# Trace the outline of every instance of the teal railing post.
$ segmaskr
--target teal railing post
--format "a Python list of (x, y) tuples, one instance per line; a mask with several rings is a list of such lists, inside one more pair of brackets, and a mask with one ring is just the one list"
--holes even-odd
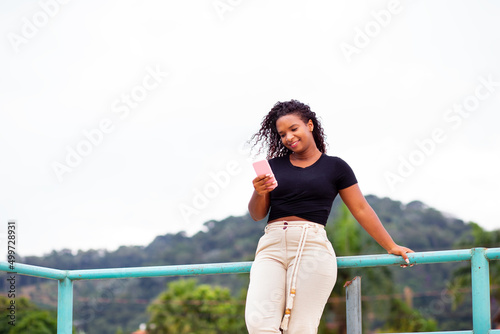
[(73, 290), (72, 281), (67, 277), (58, 281), (58, 299), (57, 322), (57, 334), (72, 334), (73, 302)]
[(472, 258), (471, 259), (472, 293), (473, 319), (473, 334), (488, 334), (491, 328), (490, 301), (489, 263), (486, 257), (486, 248), (473, 248), (471, 251)]

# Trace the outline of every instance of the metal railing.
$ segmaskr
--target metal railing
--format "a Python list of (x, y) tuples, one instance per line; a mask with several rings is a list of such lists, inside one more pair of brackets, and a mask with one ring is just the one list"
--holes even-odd
[[(71, 334), (73, 319), (73, 282), (80, 280), (173, 276), (237, 273), (249, 273), (252, 262), (217, 263), (207, 264), (141, 267), (77, 270), (61, 270), (16, 263), (13, 270), (8, 262), (0, 261), (0, 270), (8, 273), (25, 275), (58, 280), (57, 334)], [(490, 291), (489, 272), (489, 260), (500, 260), (500, 248), (474, 248), (470, 249), (409, 253), (410, 263), (422, 264), (471, 261), (473, 328), (468, 331), (457, 331), (429, 332), (435, 334), (500, 334), (500, 330), (491, 329)], [(405, 264), (400, 256), (386, 255), (370, 255), (339, 257), (337, 259), (338, 268), (367, 267), (396, 265)], [(349, 311), (360, 307), (357, 303), (360, 298), (347, 298), (348, 318), (354, 319), (348, 324), (348, 334), (361, 334), (361, 316), (349, 317)], [(359, 284), (354, 284), (351, 289), (351, 294), (359, 293)]]

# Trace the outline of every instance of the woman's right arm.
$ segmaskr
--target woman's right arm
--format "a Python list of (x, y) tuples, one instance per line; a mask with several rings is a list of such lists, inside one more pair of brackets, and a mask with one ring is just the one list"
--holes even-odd
[(248, 209), (251, 216), (254, 221), (258, 221), (264, 219), (268, 213), (270, 205), (270, 197), (269, 193), (273, 188), (265, 184), (272, 177), (269, 175), (264, 175), (262, 176), (258, 176), (253, 180), (254, 190), (252, 196), (248, 205)]

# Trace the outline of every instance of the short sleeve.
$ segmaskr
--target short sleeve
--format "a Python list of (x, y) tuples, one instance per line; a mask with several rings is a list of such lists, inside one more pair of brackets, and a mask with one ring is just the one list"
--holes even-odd
[(336, 184), (338, 190), (344, 189), (353, 185), (357, 183), (357, 180), (353, 171), (351, 167), (343, 160), (339, 158), (338, 157), (337, 166), (338, 172), (338, 176)]

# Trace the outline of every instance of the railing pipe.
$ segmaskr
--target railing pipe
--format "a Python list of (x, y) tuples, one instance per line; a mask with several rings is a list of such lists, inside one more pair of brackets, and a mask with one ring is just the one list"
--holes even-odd
[[(412, 253), (407, 254), (411, 263), (422, 264), (452, 262), (467, 261), (471, 259), (471, 249), (466, 249), (464, 250), (437, 251)], [(338, 268), (383, 266), (405, 264), (401, 257), (387, 254), (382, 255), (366, 255), (356, 256), (338, 257), (337, 262)]]
[(68, 276), (71, 280), (96, 279), (123, 278), (153, 277), (164, 276), (204, 275), (209, 274), (238, 273), (244, 273), (249, 272), (252, 264), (252, 262), (236, 262), (234, 263), (220, 263), (200, 264), (188, 265), (166, 266), (138, 267), (101, 269), (79, 270), (75, 270), (69, 271)]
[[(90, 279), (117, 278), (125, 278), (190, 275), (232, 273), (242, 273), (249, 272), (253, 262), (234, 262), (232, 263), (220, 263), (166, 266), (119, 268), (76, 270), (72, 270), (66, 271), (23, 264), (16, 264), (16, 271), (21, 274), (45, 278), (56, 279), (60, 280), (67, 277), (73, 280)], [(403, 260), (398, 256), (386, 254), (369, 255), (338, 257), (337, 260), (338, 268), (385, 266), (404, 264)], [(411, 262), (421, 264), (466, 261), (471, 260), (471, 249), (464, 250), (436, 251), (415, 253), (407, 254)], [(496, 259), (500, 254), (500, 248), (489, 249), (487, 253), (489, 257)], [(8, 262), (0, 261), (0, 271), (10, 271)]]
[(10, 270), (10, 264), (5, 261), (0, 261), (0, 271), (13, 272), (25, 275), (43, 278), (54, 279), (63, 279), (67, 276), (67, 272), (62, 270), (55, 269), (36, 266), (18, 263), (14, 264), (14, 270)]
[[(500, 248), (488, 248), (490, 249), (486, 249), (486, 258), (489, 260), (500, 260)], [(500, 333), (500, 330), (496, 331)], [(493, 331), (492, 332), (493, 334)]]

